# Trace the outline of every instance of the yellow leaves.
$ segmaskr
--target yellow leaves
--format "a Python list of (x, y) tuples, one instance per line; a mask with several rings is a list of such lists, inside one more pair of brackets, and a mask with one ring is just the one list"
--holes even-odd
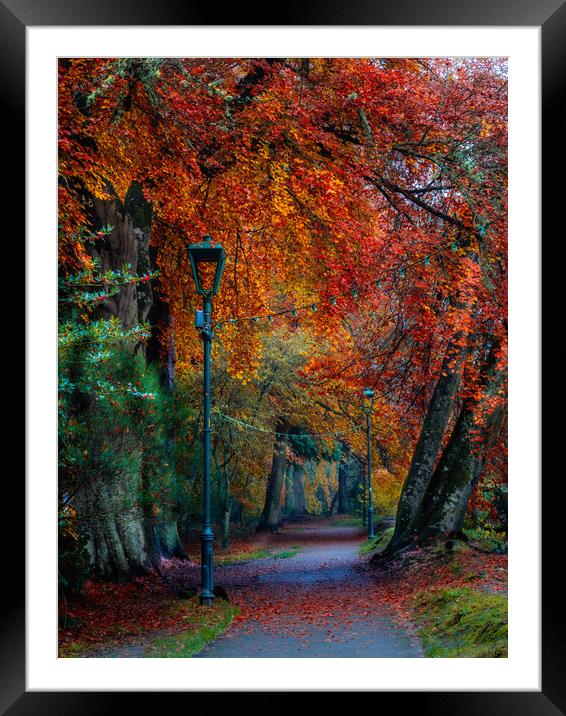
[(381, 467), (373, 470), (372, 479), (372, 487), (377, 500), (377, 504), (378, 512), (392, 513), (396, 509), (403, 481), (403, 475), (401, 472), (397, 474), (390, 472), (386, 469)]
[(479, 135), (479, 136), (484, 139), (490, 136), (492, 129), (492, 125), (489, 121), (484, 118), (480, 118), (480, 125), (481, 129)]
[(270, 164), (270, 174), (272, 181), (272, 209), (278, 217), (276, 223), (283, 223), (282, 219), (286, 219), (296, 212), (294, 202), (288, 188), (288, 184), (289, 172), (286, 164), (278, 162)]
[(262, 140), (259, 144), (258, 154), (259, 158), (265, 160), (269, 158), (269, 146), (267, 141), (266, 140)]

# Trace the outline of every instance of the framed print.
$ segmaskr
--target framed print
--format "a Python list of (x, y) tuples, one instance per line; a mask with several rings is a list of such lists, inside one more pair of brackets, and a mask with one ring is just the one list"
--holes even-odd
[[(277, 18), (248, 19), (241, 8), (228, 8), (218, 25), (204, 7), (128, 2), (67, 4), (2, 0), (4, 118), (10, 139), (25, 125), (26, 307), (26, 555), (10, 544), (8, 573), (14, 589), (25, 560), (26, 582), (2, 620), (3, 709), (10, 713), (105, 713), (129, 692), (161, 700), (164, 692), (370, 691), (428, 713), (564, 714), (564, 632), (559, 605), (560, 521), (552, 513), (563, 485), (551, 476), (542, 510), (540, 451), (541, 207), (559, 213), (559, 187), (547, 167), (561, 166), (566, 13), (560, 1), (514, 5), (401, 2), (387, 7), (360, 2), (341, 8), (281, 7)], [(11, 200), (23, 203), (24, 181), (10, 179)], [(10, 478), (11, 504), (23, 503), (21, 484)], [(560, 271), (560, 242), (552, 242), (553, 265)], [(541, 187), (541, 108), (545, 176)]]

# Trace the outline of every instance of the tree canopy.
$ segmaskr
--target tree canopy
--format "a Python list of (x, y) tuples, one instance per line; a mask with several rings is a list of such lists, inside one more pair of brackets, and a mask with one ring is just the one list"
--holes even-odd
[[(96, 333), (96, 318), (105, 318), (113, 288), (151, 282), (167, 313), (144, 329), (129, 324), (125, 330), (150, 332), (158, 343), (163, 365), (174, 342), (175, 375), (194, 414), (176, 437), (197, 429), (201, 349), (192, 321), (197, 306), (186, 247), (208, 233), (223, 244), (228, 258), (219, 294), (214, 303), (216, 468), (231, 470), (230, 491), (252, 509), (262, 502), (276, 432), (311, 436), (319, 455), (332, 455), (344, 445), (363, 456), (365, 438), (360, 426), (361, 389), (369, 385), (375, 392), (374, 446), (380, 466), (402, 478), (414, 465), (424, 422), (434, 408), (438, 439), (427, 469), (427, 483), (460, 415), (466, 414), (467, 451), (481, 456), (483, 468), (504, 476), (507, 336), (507, 76), (503, 59), (354, 59), (328, 58), (214, 59), (94, 59), (62, 59), (59, 64), (59, 163), (60, 269), (64, 286), (88, 284), (62, 333), (62, 351), (85, 330)], [(145, 273), (134, 275), (127, 266), (99, 270), (94, 258), (113, 228), (92, 224), (95, 203), (114, 202), (139, 225), (150, 226), (149, 264)], [(290, 439), (290, 454), (300, 461), (309, 449)], [(441, 387), (450, 399), (434, 402)], [(139, 397), (150, 399), (151, 391), (138, 388)]]

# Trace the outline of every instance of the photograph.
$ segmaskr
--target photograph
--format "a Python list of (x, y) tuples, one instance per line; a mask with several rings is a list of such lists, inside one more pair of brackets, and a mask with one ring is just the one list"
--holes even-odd
[(45, 504), (57, 534), (58, 659), (297, 659), (508, 659), (508, 90), (511, 71), (507, 56), (317, 56), (59, 56), (57, 60), (57, 400), (57, 506)]

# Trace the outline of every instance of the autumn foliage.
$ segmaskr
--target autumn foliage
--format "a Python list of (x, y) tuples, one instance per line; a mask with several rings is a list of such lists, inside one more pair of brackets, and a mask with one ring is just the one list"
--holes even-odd
[[(365, 385), (375, 389), (373, 462), (395, 479), (388, 492), (396, 495), (408, 467), (435, 386), (443, 373), (455, 371), (461, 376), (447, 424), (452, 427), (463, 404), (470, 410), (473, 442), (482, 452), (483, 473), (505, 480), (507, 317), (506, 65), (496, 59), (111, 59), (61, 59), (59, 66), (59, 198), (61, 275), (92, 270), (92, 251), (82, 238), (84, 227), (92, 228), (92, 201), (106, 201), (125, 206), (132, 187), (138, 187), (150, 209), (154, 283), (169, 315), (150, 328), (165, 355), (174, 338), (176, 379), (198, 413), (201, 348), (192, 322), (196, 300), (185, 246), (209, 233), (224, 246), (228, 259), (213, 317), (217, 325), (214, 347), (216, 410), (234, 420), (215, 417), (217, 469), (230, 466), (225, 488), (252, 512), (261, 505), (273, 449), (273, 432), (281, 419), (296, 433), (313, 435), (318, 454), (333, 455), (337, 442), (365, 454), (359, 394)], [(183, 441), (196, 429), (196, 420), (179, 428)], [(291, 448), (290, 461), (305, 459)]]

